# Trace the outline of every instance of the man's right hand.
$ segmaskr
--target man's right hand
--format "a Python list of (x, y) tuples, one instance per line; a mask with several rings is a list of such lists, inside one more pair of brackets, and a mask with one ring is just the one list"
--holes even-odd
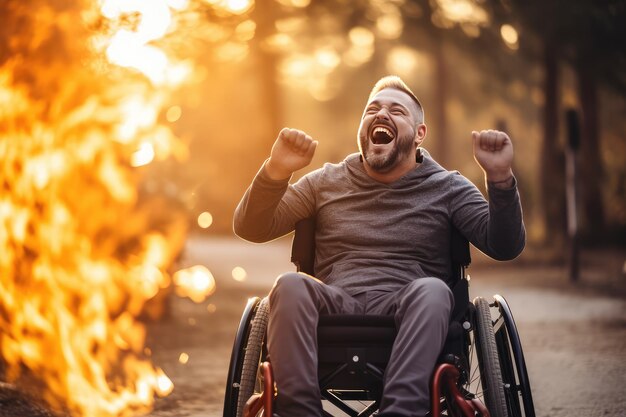
[(266, 171), (270, 178), (276, 180), (280, 180), (288, 178), (296, 171), (309, 165), (315, 152), (318, 142), (314, 140), (304, 132), (296, 129), (283, 128), (279, 134), (272, 148), (270, 157), (265, 166)]

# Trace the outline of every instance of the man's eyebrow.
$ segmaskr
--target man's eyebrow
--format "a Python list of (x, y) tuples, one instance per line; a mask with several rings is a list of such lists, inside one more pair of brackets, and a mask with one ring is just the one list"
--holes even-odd
[[(410, 109), (406, 106), (401, 103), (397, 102), (391, 102), (389, 105), (390, 108), (398, 107), (410, 112)], [(373, 105), (376, 106), (381, 106), (380, 101), (376, 100), (373, 100), (369, 103), (368, 103), (367, 107), (369, 107)]]
[(407, 111), (410, 111), (410, 109), (404, 105), (400, 103), (393, 103), (389, 106), (392, 108), (400, 108)]

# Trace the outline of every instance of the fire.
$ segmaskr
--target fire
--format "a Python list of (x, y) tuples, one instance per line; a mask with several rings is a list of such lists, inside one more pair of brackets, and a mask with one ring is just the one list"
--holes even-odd
[(154, 149), (152, 144), (148, 142), (144, 142), (140, 145), (139, 149), (132, 154), (131, 163), (132, 167), (137, 167), (149, 164), (154, 158)]
[[(144, 327), (137, 319), (150, 299), (171, 283), (167, 270), (182, 247), (185, 220), (181, 212), (164, 210), (171, 217), (154, 220), (149, 200), (142, 199), (137, 192), (144, 166), (169, 157), (184, 159), (187, 150), (161, 118), (168, 108), (171, 93), (193, 75), (193, 63), (173, 55), (157, 41), (175, 35), (176, 15), (189, 5), (186, 0), (108, 0), (99, 2), (48, 0), (21, 1), (9, 0), (0, 3), (3, 24), (2, 41), (7, 49), (0, 50), (0, 251), (0, 378), (42, 397), (52, 408), (80, 416), (125, 416), (150, 410), (155, 395), (167, 395), (174, 389), (170, 378), (148, 361)], [(238, 11), (244, 3), (233, 2)]]
[(188, 75), (191, 69), (187, 63), (180, 63), (172, 64), (164, 51), (150, 44), (150, 43), (163, 37), (170, 26), (172, 22), (171, 8), (182, 9), (187, 6), (185, 2), (175, 2), (163, 0), (142, 1), (114, 0), (103, 0), (101, 8), (102, 13), (107, 19), (118, 20), (127, 15), (137, 13), (141, 15), (141, 19), (135, 30), (122, 28), (114, 34), (106, 51), (106, 55), (111, 62), (124, 67), (135, 68), (145, 75), (155, 84), (160, 85), (164, 84), (177, 85)]

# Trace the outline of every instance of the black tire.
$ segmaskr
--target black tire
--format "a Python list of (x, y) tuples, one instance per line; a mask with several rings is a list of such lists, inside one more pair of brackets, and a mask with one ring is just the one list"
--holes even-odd
[(254, 394), (258, 379), (258, 374), (263, 344), (266, 332), (269, 315), (269, 306), (267, 298), (263, 298), (257, 306), (250, 326), (250, 330), (245, 349), (238, 396), (236, 417), (241, 417), (243, 414), (243, 408), (250, 397)]
[(227, 377), (224, 400), (223, 417), (236, 417), (238, 395), (239, 391), (244, 352), (248, 337), (251, 323), (257, 306), (260, 300), (257, 296), (249, 299), (242, 314), (233, 343)]
[(483, 298), (479, 297), (473, 300), (476, 308), (474, 329), (475, 335), (474, 340), (478, 362), (480, 370), (480, 377), (484, 396), (485, 404), (492, 417), (509, 417), (498, 353), (498, 349), (495, 340), (494, 332), (489, 303)]
[(519, 334), (509, 306), (504, 297), (496, 294), (494, 297), (499, 313), (494, 327), (496, 344), (498, 347), (498, 351), (509, 412), (509, 417), (535, 417), (535, 412), (531, 388)]
[(516, 375), (514, 367), (514, 361), (510, 346), (510, 342), (507, 330), (506, 325), (500, 325), (498, 329), (495, 330), (495, 337), (503, 380), (503, 385), (505, 388), (505, 394), (507, 402), (509, 417), (522, 417), (523, 415), (520, 403), (520, 399), (518, 394), (514, 387), (516, 387)]

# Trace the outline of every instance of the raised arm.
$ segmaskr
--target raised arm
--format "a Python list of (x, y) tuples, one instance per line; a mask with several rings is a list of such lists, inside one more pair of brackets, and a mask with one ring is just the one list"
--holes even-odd
[(307, 179), (303, 178), (293, 186), (289, 184), (289, 180), (294, 172), (309, 165), (311, 161), (318, 143), (300, 130), (284, 128), (279, 134), (272, 148), (270, 157), (265, 162), (244, 195), (235, 211), (233, 225), (235, 233), (242, 238), (255, 242), (264, 242), (274, 239), (292, 231), (296, 221), (312, 215), (314, 206), (314, 196)]
[(484, 173), (488, 191), (488, 204), (474, 185), (459, 175), (454, 178), (455, 197), (451, 200), (451, 212), (453, 224), (481, 251), (498, 260), (509, 260), (520, 254), (525, 245), (525, 231), (517, 183), (512, 171), (513, 147), (511, 140), (506, 133), (493, 130), (484, 130), (480, 132), (472, 132), (474, 157)]

